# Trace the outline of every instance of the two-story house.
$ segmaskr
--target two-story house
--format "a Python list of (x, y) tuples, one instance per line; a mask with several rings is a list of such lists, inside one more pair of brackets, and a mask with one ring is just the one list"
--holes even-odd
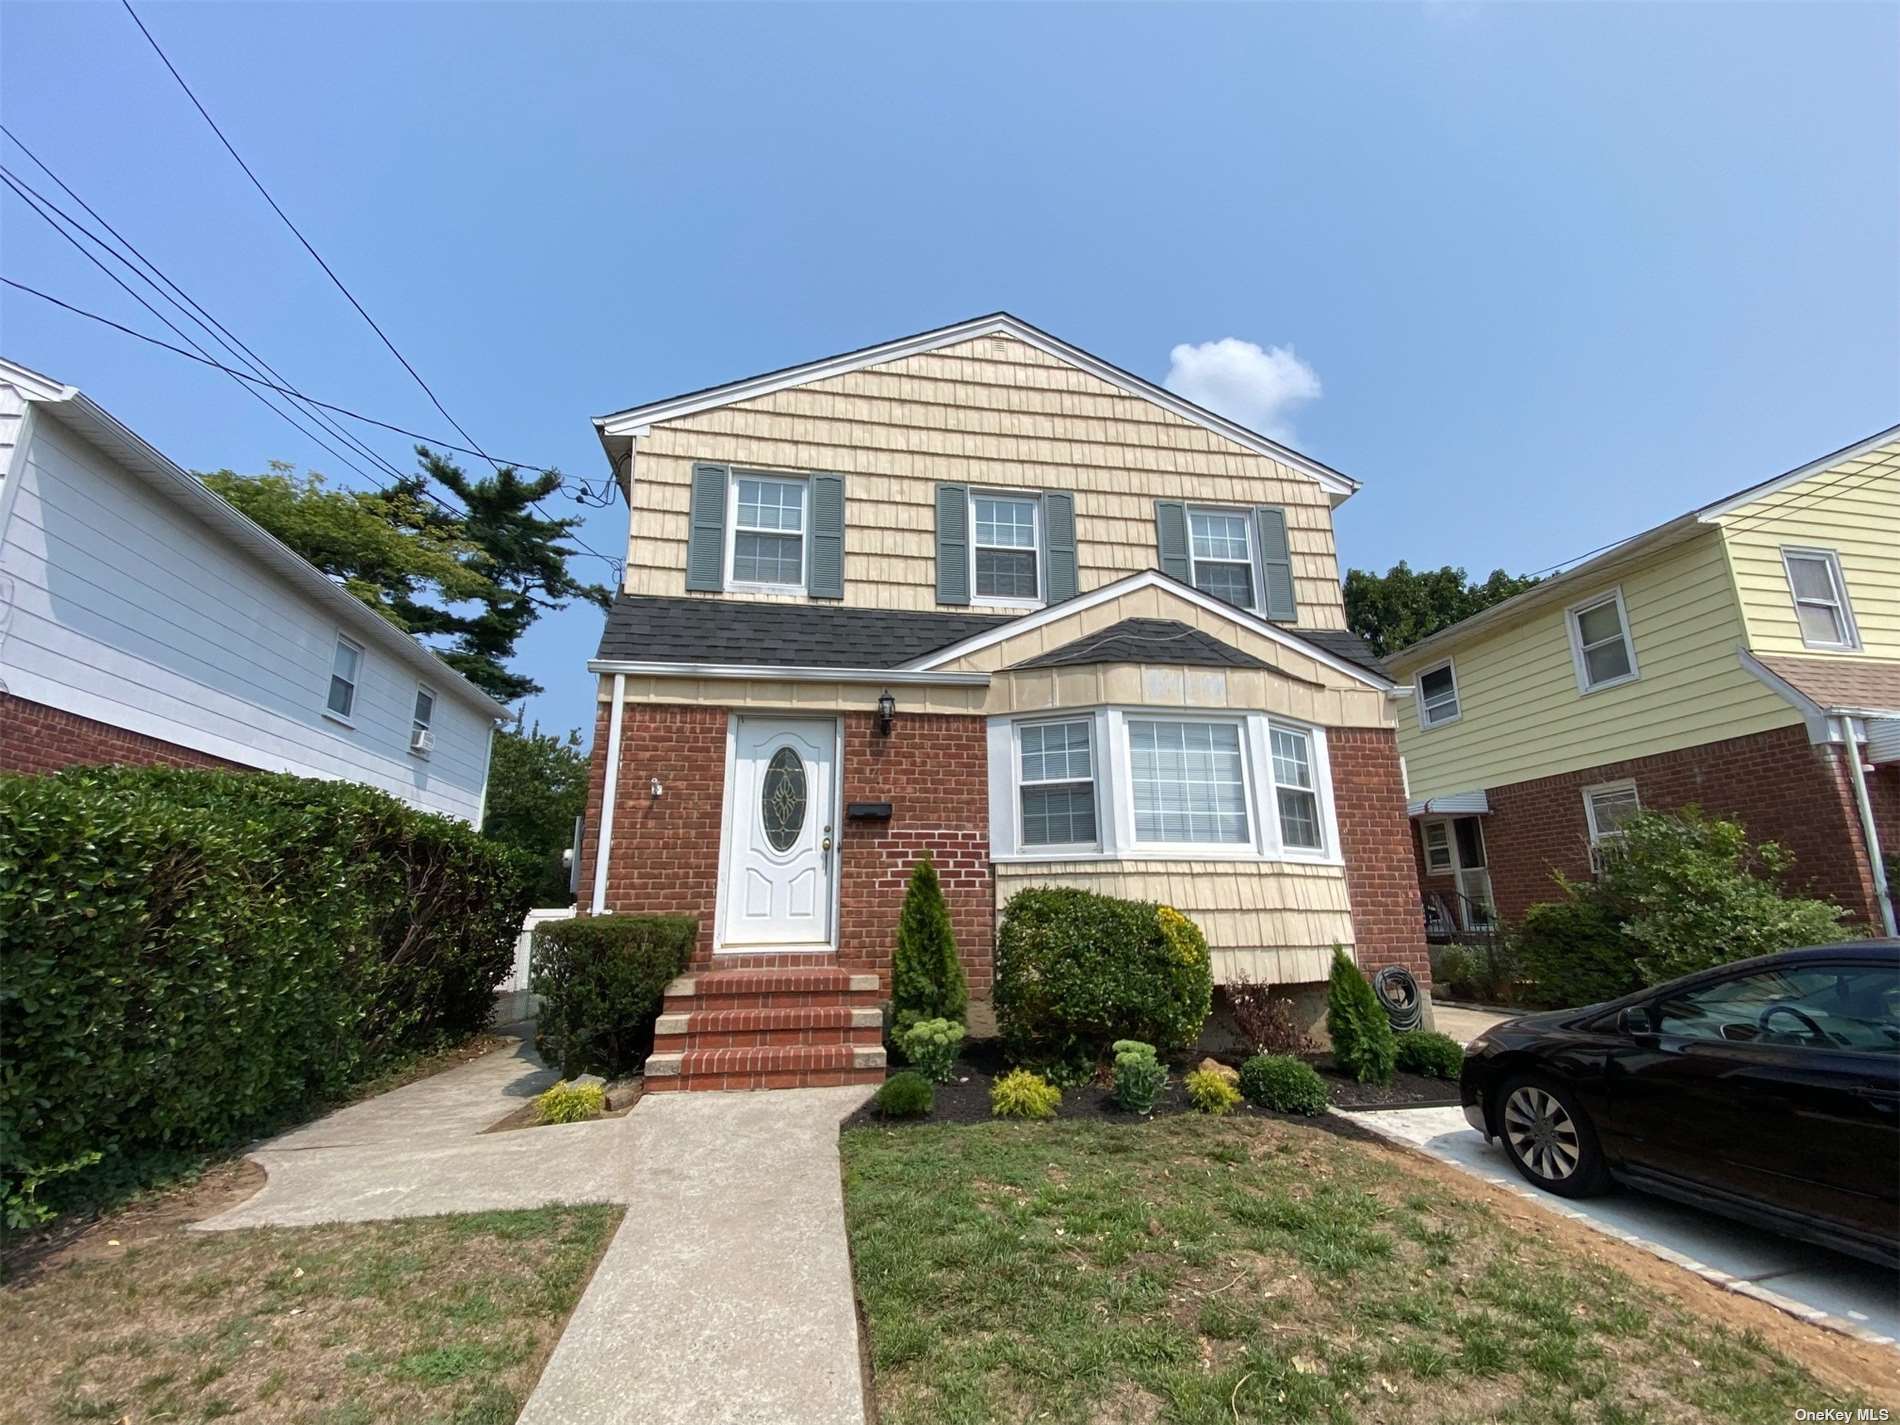
[(1487, 928), (1557, 894), (1552, 872), (1586, 879), (1629, 813), (1693, 805), (1742, 822), (1754, 838), (1778, 840), (1795, 856), (1794, 883), (1848, 908), (1863, 927), (1895, 933), (1880, 849), (1900, 850), (1900, 426), (1894, 428), (1665, 523), (1387, 659), (1394, 675), (1414, 688), (1399, 734), (1408, 773), (1418, 872), (1429, 918), (1444, 935)]
[(1330, 516), (1355, 481), (1010, 316), (999, 314), (623, 411), (596, 423), (631, 512), (628, 571), (594, 662), (600, 702), (581, 874), (583, 910), (693, 913), (702, 923), (694, 976), (670, 998), (648, 1070), (650, 1087), (731, 1087), (858, 1080), (882, 1075), (878, 1013), (908, 874), (926, 851), (938, 865), (973, 996), (987, 997), (999, 908), (1023, 885), (1061, 884), (1169, 903), (1196, 919), (1212, 945), (1217, 975), (1315, 987), (1340, 943), (1370, 969), (1398, 962), (1426, 979), (1390, 680), (1345, 625)]

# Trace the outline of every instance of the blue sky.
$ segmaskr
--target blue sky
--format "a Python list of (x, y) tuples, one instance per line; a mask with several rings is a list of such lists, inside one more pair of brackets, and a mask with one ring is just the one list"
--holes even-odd
[[(995, 6), (150, 5), (140, 13), (237, 147), (464, 425), (492, 452), (598, 479), (606, 471), (589, 416), (1003, 307), (1152, 380), (1168, 378), (1176, 347), (1220, 343), (1177, 369), (1366, 484), (1337, 519), (1342, 564), (1542, 568), (1823, 453), (1900, 417), (1900, 5)], [(0, 118), (175, 279), (307, 392), (428, 432), (446, 425), (231, 164), (118, 5), (10, 3), (0, 9)], [(361, 482), (220, 377), (9, 292), (0, 301), (0, 350), (86, 390), (183, 464), (253, 470), (278, 457)], [(0, 264), (9, 275), (148, 330), (156, 324), (6, 195)], [(545, 621), (524, 641), (522, 665), (548, 687), (529, 712), (552, 726), (586, 725), (599, 614), (585, 606)], [(625, 510), (590, 511), (584, 537), (603, 552), (624, 546)], [(407, 464), (401, 439), (375, 439), (388, 459)]]

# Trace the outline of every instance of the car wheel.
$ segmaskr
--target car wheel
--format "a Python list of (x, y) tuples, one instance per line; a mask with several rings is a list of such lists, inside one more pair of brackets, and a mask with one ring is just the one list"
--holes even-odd
[(1568, 1197), (1583, 1197), (1601, 1192), (1609, 1183), (1594, 1128), (1569, 1089), (1543, 1076), (1518, 1076), (1501, 1086), (1497, 1120), (1506, 1152), (1521, 1175), (1538, 1188)]

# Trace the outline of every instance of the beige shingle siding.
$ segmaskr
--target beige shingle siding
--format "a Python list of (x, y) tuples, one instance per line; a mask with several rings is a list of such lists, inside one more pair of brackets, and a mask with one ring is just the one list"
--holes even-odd
[[(691, 465), (698, 460), (796, 472), (835, 471), (846, 474), (846, 604), (893, 608), (934, 608), (934, 487), (937, 481), (1075, 492), (1078, 580), (1082, 592), (1156, 564), (1154, 500), (1172, 498), (1235, 506), (1278, 505), (1286, 508), (1301, 624), (1344, 628), (1328, 494), (1316, 481), (1011, 337), (989, 336), (659, 424), (639, 440), (626, 588), (635, 594), (683, 594)], [(799, 597), (729, 593), (722, 597)]]
[[(1841, 463), (1718, 517), (1747, 621), (1750, 648), (1761, 653), (1894, 659), (1900, 656), (1900, 533), (1900, 440)], [(1827, 548), (1837, 551), (1862, 646), (1858, 652), (1827, 653), (1809, 648), (1802, 642), (1781, 551), (1784, 546)]]

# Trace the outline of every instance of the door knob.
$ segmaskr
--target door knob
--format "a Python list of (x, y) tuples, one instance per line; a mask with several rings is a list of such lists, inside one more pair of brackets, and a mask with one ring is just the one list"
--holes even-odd
[(829, 851), (832, 847), (832, 835), (833, 827), (828, 824), (824, 827), (824, 835), (822, 845), (822, 850)]

